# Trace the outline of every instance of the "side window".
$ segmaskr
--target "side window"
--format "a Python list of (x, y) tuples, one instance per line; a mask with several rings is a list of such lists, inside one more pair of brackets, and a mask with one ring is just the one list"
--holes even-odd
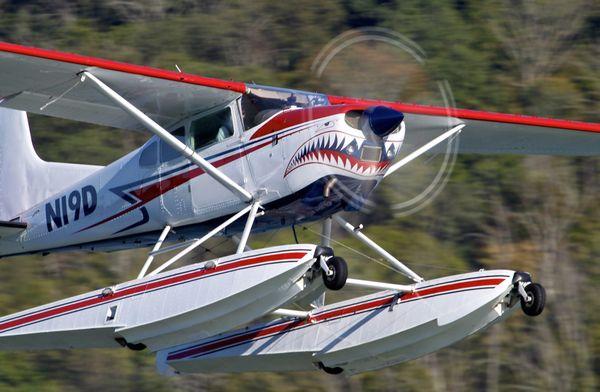
[(193, 149), (197, 150), (222, 141), (233, 135), (233, 126), (230, 108), (225, 109), (197, 119), (192, 121), (190, 127), (190, 136)]
[[(164, 163), (179, 157), (182, 155), (179, 153), (170, 146), (163, 141), (160, 141), (160, 159), (161, 163)], [(185, 129), (183, 126), (170, 133), (174, 136), (178, 138), (181, 142), (185, 143)]]
[(147, 167), (156, 165), (158, 161), (158, 141), (154, 141), (146, 146), (140, 155), (139, 162), (140, 167)]

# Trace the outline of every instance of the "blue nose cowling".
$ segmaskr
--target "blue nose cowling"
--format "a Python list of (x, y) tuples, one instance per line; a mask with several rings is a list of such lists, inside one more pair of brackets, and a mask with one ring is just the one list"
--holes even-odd
[(403, 113), (385, 106), (373, 106), (366, 109), (363, 114), (364, 119), (367, 120), (371, 131), (381, 138), (385, 137), (398, 128), (404, 118)]

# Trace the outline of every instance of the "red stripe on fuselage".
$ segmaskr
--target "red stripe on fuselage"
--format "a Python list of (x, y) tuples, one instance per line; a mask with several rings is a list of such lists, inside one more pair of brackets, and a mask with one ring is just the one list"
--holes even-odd
[(299, 260), (307, 254), (307, 252), (287, 252), (253, 257), (219, 265), (212, 269), (203, 269), (149, 282), (148, 283), (124, 289), (109, 296), (99, 296), (83, 300), (36, 313), (26, 315), (0, 324), (0, 332), (9, 329), (63, 314), (100, 304), (104, 302), (109, 302), (126, 297), (140, 294), (198, 278), (205, 276), (259, 264), (288, 260), (292, 259)]
[[(117, 218), (146, 204), (161, 195), (205, 173), (204, 169), (198, 168), (190, 170), (159, 181), (132, 191), (130, 193), (140, 199), (138, 202), (119, 212), (105, 219), (80, 230), (80, 232), (93, 228)], [(271, 144), (271, 141), (266, 141), (241, 152), (218, 160), (211, 164), (218, 168), (255, 151), (263, 147)]]
[(352, 110), (364, 110), (369, 106), (365, 105), (356, 104), (354, 105), (320, 106), (308, 108), (297, 109), (284, 111), (276, 115), (270, 120), (253, 133), (249, 140), (252, 140), (280, 131), (280, 130), (311, 121), (341, 113), (345, 113)]

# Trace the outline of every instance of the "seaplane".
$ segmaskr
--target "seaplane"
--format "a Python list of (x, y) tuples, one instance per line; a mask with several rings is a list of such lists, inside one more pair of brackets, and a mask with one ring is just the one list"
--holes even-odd
[[(321, 370), (331, 374), (350, 375), (411, 360), (453, 344), (511, 315), (519, 306), (528, 317), (541, 314), (545, 304), (545, 289), (525, 271), (483, 270), (445, 277), (422, 277), (366, 235), (362, 226), (346, 220), (350, 213), (359, 211), (380, 182), (424, 154), (431, 154), (461, 134), (460, 152), (591, 156), (600, 153), (600, 124), (347, 97), (216, 79), (56, 51), (0, 42), (0, 257), (73, 251), (108, 252), (134, 248), (151, 249), (136, 278), (0, 318), (0, 350), (70, 349), (100, 347), (151, 351), (155, 353), (158, 372), (167, 375), (192, 373)], [(149, 134), (148, 142), (105, 167), (40, 160), (31, 141), (27, 112)], [(333, 223), (340, 226), (409, 280), (403, 284), (350, 278), (347, 262), (336, 253), (331, 239)], [(251, 250), (248, 241), (252, 234), (322, 221), (320, 243), (296, 243)], [(237, 248), (235, 254), (173, 266), (214, 236), (233, 240)], [(360, 287), (370, 294), (326, 305), (325, 293), (348, 287)], [(157, 267), (156, 256), (171, 255)]]

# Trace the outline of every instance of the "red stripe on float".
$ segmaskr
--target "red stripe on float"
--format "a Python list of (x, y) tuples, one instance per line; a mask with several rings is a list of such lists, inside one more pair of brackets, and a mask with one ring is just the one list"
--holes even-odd
[[(188, 349), (168, 356), (167, 360), (176, 360), (194, 356), (200, 354), (254, 340), (263, 337), (284, 332), (307, 325), (326, 321), (330, 319), (339, 317), (354, 313), (375, 309), (385, 306), (391, 305), (395, 298), (394, 295), (374, 300), (333, 310), (310, 316), (309, 318), (304, 320), (298, 319), (290, 321), (254, 331)], [(410, 293), (403, 294), (400, 298), (400, 303), (406, 301), (421, 297), (457, 290), (487, 286), (495, 286), (506, 280), (502, 278), (485, 278), (442, 285), (423, 289)]]
[(24, 325), (33, 322), (56, 316), (106, 302), (166, 287), (175, 284), (213, 274), (264, 263), (293, 259), (298, 260), (305, 256), (307, 252), (289, 252), (283, 253), (271, 254), (244, 259), (235, 262), (219, 265), (212, 269), (204, 269), (183, 274), (159, 280), (152, 281), (148, 283), (118, 291), (109, 296), (98, 296), (51, 309), (31, 314), (2, 323), (0, 323), (0, 331)]

